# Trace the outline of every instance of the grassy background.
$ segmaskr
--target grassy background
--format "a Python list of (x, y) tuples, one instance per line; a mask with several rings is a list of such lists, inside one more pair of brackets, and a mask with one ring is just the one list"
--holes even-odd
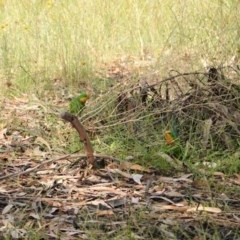
[(227, 1), (223, 0), (204, 1), (190, 0), (186, 1), (180, 0), (176, 1), (168, 0), (164, 1), (156, 0), (116, 0), (110, 1), (96, 0), (92, 1), (84, 0), (61, 1), (57, 0), (0, 0), (0, 82), (3, 87), (8, 80), (14, 82), (20, 90), (27, 91), (32, 90), (41, 83), (42, 85), (51, 84), (53, 79), (60, 79), (69, 85), (74, 85), (79, 81), (91, 81), (97, 70), (103, 62), (110, 62), (123, 56), (154, 57), (156, 66), (163, 71), (173, 67), (183, 68), (185, 64), (190, 68), (202, 67), (201, 60), (211, 63), (216, 62), (220, 64), (230, 59), (236, 52), (240, 45), (240, 4), (238, 0)]

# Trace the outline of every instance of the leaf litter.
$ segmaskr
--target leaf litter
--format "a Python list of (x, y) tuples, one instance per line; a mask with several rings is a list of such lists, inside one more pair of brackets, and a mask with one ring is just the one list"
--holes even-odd
[[(55, 133), (58, 133), (60, 128), (65, 128), (68, 133), (72, 129), (66, 125), (56, 116), (54, 123), (46, 123), (46, 117), (52, 115), (51, 106), (45, 105), (37, 98), (29, 99), (25, 94), (21, 97), (9, 100), (5, 99), (2, 104), (2, 114), (0, 134), (1, 167), (0, 176), (1, 185), (0, 190), (0, 209), (1, 213), (0, 222), (0, 236), (4, 237), (8, 234), (14, 239), (28, 239), (28, 229), (34, 229), (40, 233), (44, 233), (44, 239), (89, 239), (89, 236), (112, 239), (127, 226), (131, 228), (133, 239), (159, 239), (159, 237), (171, 239), (183, 239), (186, 233), (193, 237), (200, 231), (211, 233), (214, 228), (222, 229), (223, 235), (232, 237), (231, 232), (240, 228), (240, 197), (218, 191), (214, 188), (215, 184), (225, 185), (240, 190), (239, 175), (229, 177), (220, 172), (216, 172), (213, 182), (207, 187), (199, 188), (191, 173), (187, 173), (183, 171), (172, 177), (163, 176), (153, 169), (127, 161), (120, 161), (114, 157), (96, 154), (97, 159), (104, 158), (104, 167), (97, 169), (92, 169), (88, 166), (81, 167), (77, 164), (86, 160), (85, 154), (65, 154), (62, 148), (54, 147), (53, 135), (49, 136), (45, 133), (54, 127)], [(209, 136), (210, 121), (206, 121), (204, 127), (204, 146), (206, 147)], [(59, 137), (60, 144), (64, 142), (63, 137)]]

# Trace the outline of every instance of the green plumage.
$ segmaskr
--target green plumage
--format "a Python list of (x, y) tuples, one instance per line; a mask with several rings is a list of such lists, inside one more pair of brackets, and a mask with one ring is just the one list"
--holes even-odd
[(87, 93), (85, 92), (80, 93), (77, 97), (76, 97), (71, 100), (69, 109), (70, 111), (70, 113), (80, 115), (83, 110), (83, 109), (85, 106), (85, 104), (89, 97)]

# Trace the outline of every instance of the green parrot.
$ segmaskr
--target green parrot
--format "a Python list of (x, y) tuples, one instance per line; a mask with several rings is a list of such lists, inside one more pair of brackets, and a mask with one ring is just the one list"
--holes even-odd
[(168, 145), (172, 145), (176, 142), (174, 141), (177, 140), (178, 136), (178, 122), (176, 117), (175, 115), (175, 113), (170, 121), (171, 121), (171, 129), (167, 131), (165, 131), (164, 135), (166, 144)]
[(80, 115), (82, 111), (85, 106), (86, 101), (89, 99), (89, 95), (85, 92), (81, 92), (78, 96), (73, 98), (70, 103), (70, 108), (69, 106), (70, 113)]

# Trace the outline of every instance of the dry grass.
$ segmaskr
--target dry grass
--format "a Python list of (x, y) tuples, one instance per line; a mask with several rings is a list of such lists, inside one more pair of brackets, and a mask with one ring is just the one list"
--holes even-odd
[(1, 11), (0, 25), (1, 79), (1, 85), (7, 82), (13, 82), (19, 90), (32, 91), (37, 85), (39, 92), (43, 86), (51, 86), (54, 79), (59, 79), (68, 84), (82, 87), (84, 82), (92, 82), (92, 78), (103, 62), (110, 62), (123, 56), (136, 56), (146, 59), (153, 58), (152, 65), (164, 73), (173, 67), (191, 70), (202, 67), (201, 59), (210, 63), (220, 64), (230, 59), (239, 48), (239, 4), (238, 0), (230, 1), (215, 0), (211, 2), (207, 1), (198, 2), (193, 0), (187, 2), (181, 1), (174, 2), (169, 0), (163, 2), (159, 1), (103, 1), (97, 0), (93, 1), (56, 1), (52, 0), (46, 1), (6, 1), (2, 0), (0, 5)]

